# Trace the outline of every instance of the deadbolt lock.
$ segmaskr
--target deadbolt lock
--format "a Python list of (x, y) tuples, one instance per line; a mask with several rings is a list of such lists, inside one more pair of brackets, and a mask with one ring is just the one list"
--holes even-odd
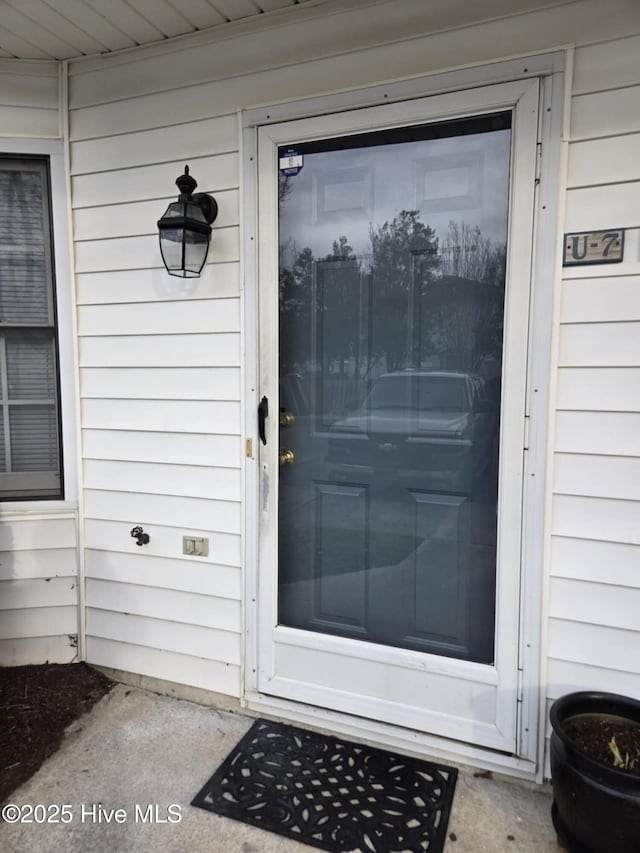
[(293, 425), (295, 421), (295, 417), (292, 413), (285, 410), (281, 410), (279, 417), (279, 425), (284, 428), (289, 427)]
[(279, 465), (282, 467), (292, 465), (295, 459), (295, 456), (292, 450), (288, 449), (281, 449), (279, 452)]

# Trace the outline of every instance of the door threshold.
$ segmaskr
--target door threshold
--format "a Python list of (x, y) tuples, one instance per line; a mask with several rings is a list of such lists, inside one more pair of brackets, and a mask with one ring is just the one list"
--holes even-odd
[(467, 766), (530, 782), (538, 782), (535, 762), (503, 753), (397, 726), (280, 698), (250, 690), (246, 692), (242, 705), (246, 710), (287, 722), (300, 724), (338, 736), (358, 740), (369, 745), (396, 751), (417, 758), (436, 759), (453, 764)]

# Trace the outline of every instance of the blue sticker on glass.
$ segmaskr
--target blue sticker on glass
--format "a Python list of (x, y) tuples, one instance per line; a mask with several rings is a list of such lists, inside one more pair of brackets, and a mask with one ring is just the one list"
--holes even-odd
[(293, 176), (298, 174), (303, 167), (304, 163), (303, 155), (296, 148), (289, 148), (279, 151), (279, 169), (280, 173), (286, 176)]

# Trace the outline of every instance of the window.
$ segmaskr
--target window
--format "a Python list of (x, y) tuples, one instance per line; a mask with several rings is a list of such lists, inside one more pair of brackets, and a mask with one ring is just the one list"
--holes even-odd
[(0, 157), (0, 500), (62, 497), (60, 422), (56, 324), (48, 159)]

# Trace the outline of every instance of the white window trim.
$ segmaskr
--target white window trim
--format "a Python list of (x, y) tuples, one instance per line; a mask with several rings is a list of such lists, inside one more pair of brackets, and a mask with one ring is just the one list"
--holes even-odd
[[(338, 734), (372, 737), (392, 748), (402, 742), (404, 749), (420, 747), (445, 759), (468, 762), (522, 778), (542, 781), (544, 748), (545, 639), (542, 632), (548, 556), (545, 535), (548, 507), (545, 485), (547, 479), (551, 428), (550, 393), (553, 387), (553, 332), (557, 310), (556, 298), (560, 274), (557, 255), (560, 233), (559, 189), (563, 172), (562, 130), (566, 123), (566, 79), (571, 73), (571, 49), (518, 58), (371, 87), (241, 111), (242, 149), (241, 195), (243, 214), (242, 241), (244, 334), (244, 409), (245, 435), (253, 440), (253, 454), (245, 459), (245, 510), (243, 520), (245, 580), (243, 618), (243, 692), (240, 704), (257, 711), (279, 713), (291, 720), (311, 720), (317, 725), (328, 725)], [(530, 435), (524, 495), (523, 550), (521, 609), (522, 708), (520, 752), (526, 759), (507, 756), (425, 735), (397, 730), (392, 727), (264, 696), (257, 691), (258, 627), (257, 604), (260, 506), (256, 414), (259, 398), (259, 321), (257, 299), (257, 126), (287, 121), (532, 77), (543, 78), (540, 137), (544, 140), (540, 160), (541, 179), (535, 205), (535, 230), (532, 263), (532, 288), (530, 354), (535, 349), (536, 359), (529, 359), (527, 380)]]
[(52, 252), (55, 268), (55, 293), (57, 316), (58, 356), (60, 395), (60, 412), (62, 439), (62, 470), (64, 498), (47, 498), (0, 502), (0, 519), (10, 516), (43, 511), (67, 513), (78, 506), (78, 455), (76, 401), (75, 335), (72, 278), (69, 249), (68, 204), (64, 144), (62, 139), (39, 139), (3, 138), (0, 142), (0, 153), (18, 158), (22, 155), (49, 157), (50, 195), (52, 234)]

